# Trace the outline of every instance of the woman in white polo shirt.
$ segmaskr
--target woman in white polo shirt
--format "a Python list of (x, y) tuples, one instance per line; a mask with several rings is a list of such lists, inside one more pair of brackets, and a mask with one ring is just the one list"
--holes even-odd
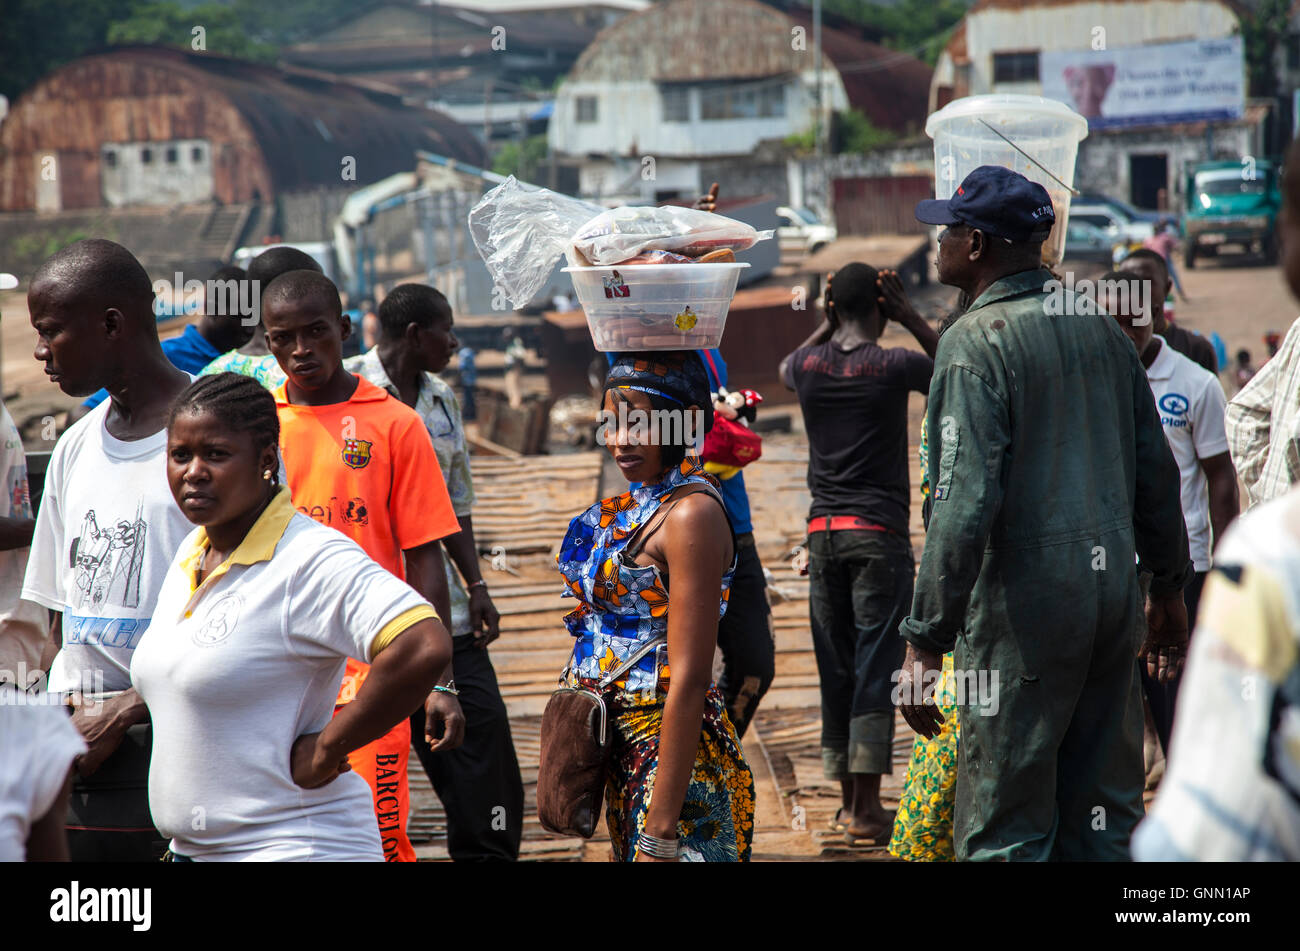
[[(167, 457), (169, 487), (186, 517), (198, 527), (181, 546), (162, 586), (151, 627), (138, 644), (131, 666), (132, 682), (149, 707), (154, 733), (148, 797), (154, 822), (180, 860), (383, 860), (370, 789), (359, 776), (348, 774), (347, 753), (383, 735), (422, 704), (451, 658), (451, 640), (432, 609), (413, 589), (376, 564), (351, 539), (295, 511), (287, 487), (277, 485), (279, 428), (274, 399), (252, 378), (223, 374), (200, 378), (178, 397), (169, 417)], [(348, 655), (373, 665), (354, 702), (331, 718)]]

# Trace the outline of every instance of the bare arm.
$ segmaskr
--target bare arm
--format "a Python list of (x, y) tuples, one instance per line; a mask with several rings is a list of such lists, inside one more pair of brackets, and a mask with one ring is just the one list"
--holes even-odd
[(483, 580), (475, 541), (471, 515), (458, 516), (462, 531), (442, 539), (443, 545), (465, 582), (468, 590), (470, 622), (475, 639), (476, 646), (485, 647), (500, 635), (500, 615), (491, 600), (486, 586), (478, 583)]
[(441, 545), (446, 539), (425, 544), (416, 548), (404, 550), (407, 583), (431, 604), (442, 620), (450, 621), (450, 600), (442, 555)]
[(1229, 525), (1240, 512), (1237, 476), (1228, 451), (1198, 461), (1207, 479), (1210, 518), (1213, 534), (1213, 548), (1217, 548)]
[(902, 282), (895, 270), (881, 270), (877, 279), (877, 284), (879, 291), (878, 304), (886, 318), (896, 321), (910, 332), (920, 344), (925, 353), (933, 360), (936, 356), (939, 337), (938, 333), (915, 309), (907, 297)]
[(432, 750), (451, 749), (459, 746), (463, 739), (465, 719), (457, 697), (447, 692), (433, 690), (433, 685), (445, 686), (453, 682), (454, 674), (452, 661), (453, 641), (446, 624), (450, 622), (450, 599), (441, 548), (442, 541), (436, 541), (403, 552), (406, 557), (407, 582), (432, 604), (444, 623), (437, 624), (435, 635), (446, 652), (446, 661), (423, 699), (423, 705), (426, 715), (426, 737)]
[(673, 584), (668, 624), (668, 650), (671, 681), (660, 728), (658, 767), (644, 831), (660, 838), (676, 838), (678, 822), (700, 742), (707, 689), (712, 681), (712, 663), (717, 640), (719, 603), (724, 561), (731, 547), (725, 514), (716, 502), (700, 493), (683, 498), (666, 518), (662, 550)]
[(295, 782), (306, 789), (324, 785), (347, 770), (346, 758), (349, 753), (381, 737), (416, 710), (431, 690), (440, 672), (451, 660), (450, 638), (441, 623), (426, 618), (404, 630), (373, 659), (369, 673), (353, 702), (344, 705), (320, 733), (300, 736), (291, 750), (291, 770)]

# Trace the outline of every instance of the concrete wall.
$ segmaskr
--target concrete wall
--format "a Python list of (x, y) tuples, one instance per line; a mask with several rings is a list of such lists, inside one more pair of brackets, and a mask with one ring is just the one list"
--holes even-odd
[(214, 187), (211, 143), (205, 139), (178, 139), (169, 141), (143, 141), (105, 144), (101, 147), (99, 163), (104, 204), (113, 207), (132, 205), (167, 205), (208, 201), (214, 197)]
[(1130, 155), (1163, 154), (1167, 155), (1169, 211), (1181, 212), (1183, 208), (1183, 178), (1186, 167), (1199, 162), (1222, 158), (1237, 159), (1254, 153), (1256, 135), (1250, 126), (1243, 124), (1215, 127), (1211, 140), (1202, 135), (1173, 134), (1168, 130), (1156, 129), (1139, 132), (1119, 132), (1091, 135), (1080, 143), (1074, 183), (1080, 191), (1100, 193), (1128, 201), (1130, 197)]

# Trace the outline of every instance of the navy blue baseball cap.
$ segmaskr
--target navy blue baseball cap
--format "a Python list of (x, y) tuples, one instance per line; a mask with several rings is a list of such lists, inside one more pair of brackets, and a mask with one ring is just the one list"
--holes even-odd
[(1055, 223), (1054, 209), (1049, 195), (1044, 187), (1005, 167), (984, 165), (970, 172), (950, 199), (920, 201), (914, 215), (921, 222), (933, 225), (964, 224), (981, 231), (1019, 243), (1034, 242), (1046, 239)]

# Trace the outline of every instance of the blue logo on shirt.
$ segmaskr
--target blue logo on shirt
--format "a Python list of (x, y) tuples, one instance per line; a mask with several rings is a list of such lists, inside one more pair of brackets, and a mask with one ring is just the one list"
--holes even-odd
[(1179, 394), (1170, 392), (1164, 395), (1159, 401), (1159, 406), (1161, 410), (1172, 415), (1181, 415), (1187, 412), (1189, 406), (1189, 402), (1187, 398)]

